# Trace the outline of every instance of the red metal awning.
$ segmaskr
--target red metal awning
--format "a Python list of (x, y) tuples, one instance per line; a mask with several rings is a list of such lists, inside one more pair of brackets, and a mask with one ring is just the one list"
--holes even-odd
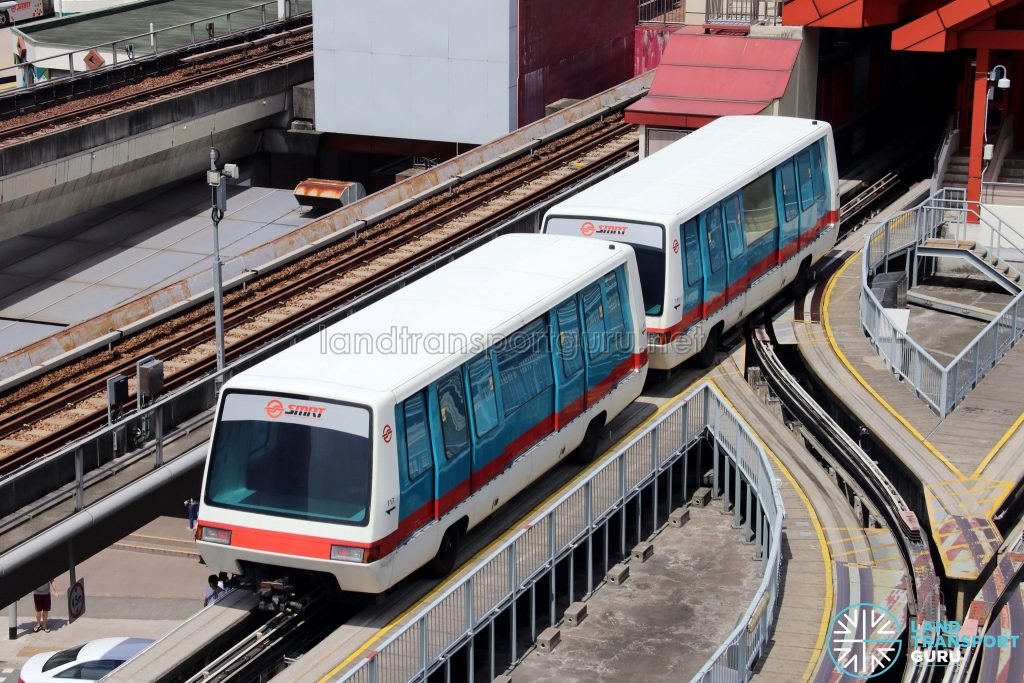
[(699, 128), (719, 116), (760, 113), (773, 101), (784, 94), (802, 42), (797, 39), (705, 34), (700, 27), (687, 27), (673, 34), (666, 47), (648, 95), (626, 109), (626, 120), (631, 123), (680, 128)]

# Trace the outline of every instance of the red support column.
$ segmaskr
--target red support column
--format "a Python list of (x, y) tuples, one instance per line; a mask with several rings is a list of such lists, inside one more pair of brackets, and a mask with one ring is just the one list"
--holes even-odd
[(983, 149), (985, 142), (986, 117), (988, 104), (987, 100), (989, 63), (989, 48), (977, 48), (972, 113), (972, 118), (967, 189), (967, 201), (972, 212), (968, 217), (968, 222), (977, 223), (980, 212), (980, 204), (983, 158)]

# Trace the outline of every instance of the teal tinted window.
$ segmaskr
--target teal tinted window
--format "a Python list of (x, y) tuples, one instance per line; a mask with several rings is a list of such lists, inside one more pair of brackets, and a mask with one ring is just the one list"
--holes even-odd
[(550, 351), (546, 318), (538, 318), (500, 342), (496, 348), (500, 382), (500, 386), (505, 414), (508, 415), (534, 397), (551, 387), (553, 383), (553, 374), (550, 359)]
[(740, 206), (740, 201), (738, 196), (734, 196), (724, 201), (722, 205), (725, 218), (726, 231), (728, 238), (730, 259), (735, 259), (743, 253), (745, 246), (745, 238), (743, 233), (742, 216)]
[(823, 141), (820, 141), (810, 148), (810, 155), (812, 174), (812, 183), (814, 196), (816, 200), (825, 197), (825, 173), (826, 166), (823, 156)]
[(408, 478), (413, 481), (432, 468), (432, 454), (425, 396), (421, 393), (407, 399), (403, 405), (404, 427), (404, 435), (406, 451)]
[(441, 428), (445, 451), (445, 457), (451, 459), (465, 452), (469, 445), (468, 419), (466, 409), (465, 392), (461, 370), (455, 370), (438, 381), (437, 386), (438, 404), (441, 416)]
[(813, 174), (809, 150), (804, 150), (797, 155), (796, 159), (799, 182), (801, 202), (801, 208), (805, 210), (814, 204), (815, 197), (813, 187)]
[(598, 358), (605, 350), (607, 333), (605, 325), (605, 315), (600, 286), (594, 282), (582, 291), (584, 318), (586, 327), (588, 354), (591, 359)]
[(491, 432), (498, 424), (497, 408), (491, 362), (489, 354), (483, 354), (468, 363), (471, 396), (477, 436), (482, 436)]
[(580, 345), (579, 315), (575, 296), (559, 305), (556, 310), (556, 318), (563, 371), (565, 377), (570, 378), (576, 375), (583, 367), (583, 358)]
[(796, 184), (796, 174), (793, 160), (790, 160), (779, 166), (779, 173), (785, 220), (788, 222), (794, 220), (799, 214), (797, 189)]
[(721, 210), (720, 205), (716, 205), (705, 213), (705, 223), (707, 232), (709, 259), (710, 268), (712, 273), (717, 273), (723, 266), (725, 261), (724, 256), (724, 243)]
[(702, 279), (700, 248), (698, 234), (698, 220), (695, 218), (686, 222), (683, 226), (684, 258), (686, 266), (686, 280), (689, 285), (693, 285)]

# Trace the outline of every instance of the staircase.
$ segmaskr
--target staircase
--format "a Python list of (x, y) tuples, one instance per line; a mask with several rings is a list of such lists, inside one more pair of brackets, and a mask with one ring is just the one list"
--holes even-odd
[(968, 152), (961, 151), (953, 154), (950, 158), (945, 174), (938, 187), (948, 187), (965, 188), (967, 184), (969, 171), (969, 156)]
[(997, 184), (985, 186), (983, 201), (992, 204), (1017, 205), (1024, 205), (1024, 150), (1017, 149), (1012, 151), (1005, 157)]
[(945, 257), (962, 258), (1005, 289), (1012, 295), (1020, 293), (1024, 287), (1021, 273), (999, 258), (994, 254), (990, 255), (987, 248), (972, 241), (933, 238), (924, 240), (918, 247), (917, 252), (919, 256)]

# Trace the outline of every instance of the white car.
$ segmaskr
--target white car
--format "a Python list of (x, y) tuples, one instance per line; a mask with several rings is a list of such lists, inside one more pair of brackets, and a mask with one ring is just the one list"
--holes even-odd
[(85, 644), (60, 651), (40, 653), (32, 657), (23, 665), (20, 675), (19, 683), (65, 683), (69, 681), (97, 681), (145, 649), (154, 641), (150, 639), (122, 637), (112, 637), (91, 641)]

